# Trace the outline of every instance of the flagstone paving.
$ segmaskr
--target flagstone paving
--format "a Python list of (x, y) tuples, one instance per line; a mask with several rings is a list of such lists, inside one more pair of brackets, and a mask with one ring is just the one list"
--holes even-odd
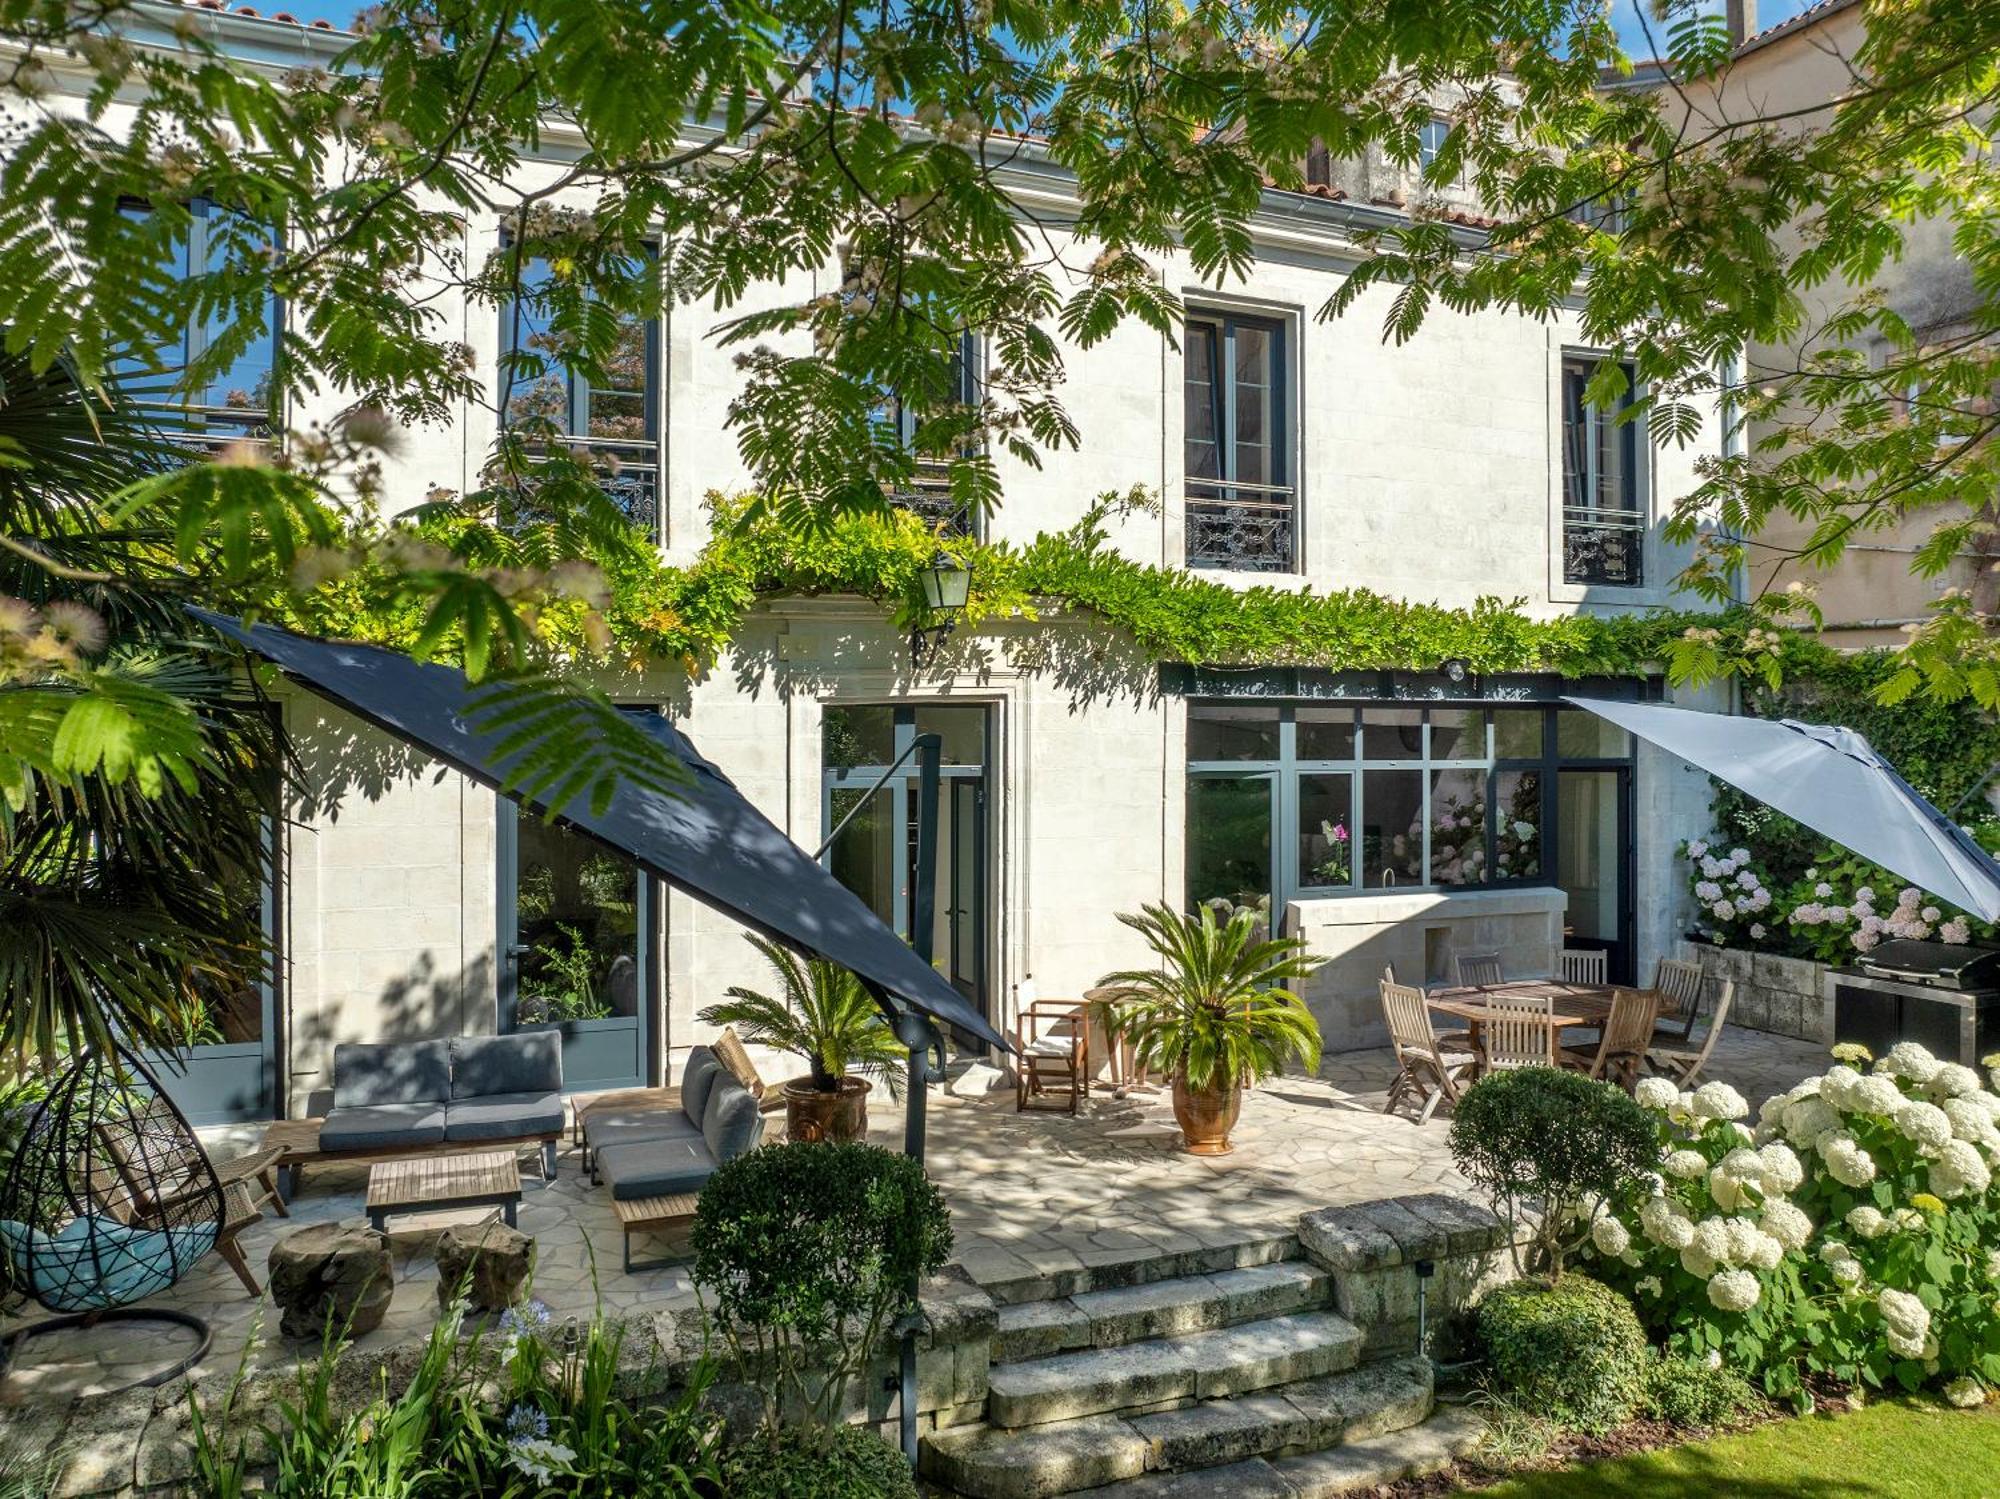
[[(1076, 1117), (1054, 1112), (1016, 1113), (1011, 1088), (976, 1100), (932, 1093), (928, 1160), (952, 1207), (958, 1261), (982, 1284), (1054, 1275), (1152, 1249), (1175, 1252), (1285, 1232), (1309, 1209), (1394, 1195), (1466, 1188), (1450, 1164), (1443, 1116), (1423, 1126), (1379, 1113), (1393, 1066), (1386, 1051), (1329, 1056), (1316, 1078), (1283, 1077), (1248, 1097), (1229, 1157), (1201, 1158), (1182, 1153), (1164, 1089), (1138, 1090), (1121, 1099), (1100, 1091)], [(590, 1187), (573, 1150), (564, 1150), (558, 1180), (544, 1187), (528, 1173), (518, 1222), (539, 1245), (534, 1291), (558, 1319), (587, 1317), (595, 1304), (622, 1315), (689, 1306), (695, 1297), (684, 1263), (626, 1276), (608, 1191)], [(0, 1405), (71, 1399), (117, 1387), (184, 1356), (190, 1345), (184, 1329), (122, 1326), (28, 1341), (0, 1389)], [(313, 1351), (280, 1339), (270, 1297), (250, 1299), (219, 1257), (210, 1256), (159, 1302), (210, 1318), (215, 1341), (196, 1373), (224, 1371), (243, 1359), (283, 1363)], [(435, 1321), (437, 1272), (431, 1251), (438, 1228), (481, 1216), (471, 1211), (392, 1219), (389, 1235), (399, 1283), (382, 1326), (357, 1341), (364, 1351), (421, 1339)], [(1790, 1085), (1824, 1059), (1818, 1047), (1734, 1028), (1726, 1034), (1711, 1071), (1757, 1101)], [(260, 1278), (271, 1244), (300, 1225), (361, 1217), (366, 1168), (325, 1166), (309, 1172), (289, 1220), (267, 1219), (245, 1231), (241, 1241)], [(877, 1106), (871, 1136), (886, 1146), (900, 1142), (901, 1110)], [(641, 1256), (686, 1250), (683, 1231), (636, 1246)], [(218, 1150), (251, 1144), (256, 1128), (207, 1133)]]

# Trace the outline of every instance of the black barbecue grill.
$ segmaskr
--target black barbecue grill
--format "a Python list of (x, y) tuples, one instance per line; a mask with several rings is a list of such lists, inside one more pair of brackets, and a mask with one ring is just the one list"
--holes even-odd
[(1858, 1041), (1879, 1056), (1899, 1040), (1919, 1041), (1939, 1057), (1975, 1066), (1981, 1056), (2000, 1048), (2000, 949), (1901, 939), (1884, 942), (1857, 958), (1852, 968), (1831, 970), (1837, 1042)]

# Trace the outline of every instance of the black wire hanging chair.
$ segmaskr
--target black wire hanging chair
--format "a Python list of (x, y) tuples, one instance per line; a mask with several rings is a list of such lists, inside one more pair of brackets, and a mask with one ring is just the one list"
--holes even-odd
[(4, 1372), (22, 1339), (114, 1320), (171, 1322), (196, 1332), (198, 1345), (185, 1359), (141, 1381), (154, 1386), (190, 1367), (206, 1353), (211, 1334), (206, 1321), (173, 1308), (137, 1308), (133, 1305), (170, 1287), (215, 1246), (225, 1220), (225, 1195), (216, 1172), (188, 1121), (139, 1057), (115, 1045), (78, 1054), (34, 1110), (0, 1187), (0, 1249), (4, 1249), (8, 1283), (56, 1316), (20, 1328), (0, 1341), (0, 1374)]

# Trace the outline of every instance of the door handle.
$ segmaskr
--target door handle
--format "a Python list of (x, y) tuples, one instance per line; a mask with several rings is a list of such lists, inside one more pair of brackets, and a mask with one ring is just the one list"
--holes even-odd
[(504, 954), (507, 960), (518, 965), (521, 959), (533, 951), (532, 945), (516, 943), (505, 947)]

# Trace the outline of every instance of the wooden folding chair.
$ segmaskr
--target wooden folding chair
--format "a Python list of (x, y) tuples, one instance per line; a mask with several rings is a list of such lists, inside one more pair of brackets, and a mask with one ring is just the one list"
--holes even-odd
[(1462, 1086), (1476, 1069), (1477, 1057), (1468, 1051), (1446, 1051), (1434, 1030), (1423, 991), (1385, 978), (1380, 985), (1381, 1003), (1399, 1071), (1390, 1088), (1383, 1113), (1393, 1113), (1407, 1098), (1423, 1099), (1417, 1122), (1427, 1122), (1441, 1101), (1457, 1102)]
[(1033, 1107), (1063, 1106), (1074, 1116), (1088, 1093), (1090, 1080), (1088, 1006), (1073, 1000), (1036, 1000), (1020, 1007), (1013, 1038), (1019, 1054), (1017, 1062), (1017, 1112)]
[(1566, 949), (1559, 950), (1557, 975), (1563, 982), (1602, 987), (1607, 981), (1607, 953), (1601, 949)]
[(1482, 987), (1499, 985), (1505, 981), (1499, 953), (1461, 954), (1453, 958), (1456, 983), (1462, 987)]
[[(105, 1195), (107, 1210), (131, 1227), (170, 1226), (174, 1209), (206, 1189), (205, 1179), (190, 1160), (178, 1172), (165, 1160), (148, 1161), (147, 1136), (128, 1137), (103, 1129), (99, 1133), (123, 1190)], [(225, 1213), (214, 1247), (254, 1298), (262, 1291), (239, 1244), (238, 1233), (261, 1218), (267, 1205), (280, 1217), (289, 1217), (289, 1210), (278, 1190), (276, 1165), (284, 1150), (275, 1146), (209, 1164), (223, 1193)]]
[(1651, 1045), (1688, 1044), (1699, 1015), (1704, 979), (1700, 963), (1685, 960), (1663, 959), (1657, 964), (1654, 988), (1659, 997), (1659, 1010)]
[(1672, 1078), (1678, 1086), (1685, 1088), (1692, 1086), (1708, 1063), (1725, 1024), (1733, 1001), (1734, 980), (1725, 980), (1721, 987), (1708, 1029), (1698, 1047), (1690, 1050), (1656, 1046), (1646, 1053), (1646, 1064), (1656, 1073)]
[(1553, 1021), (1553, 1000), (1549, 998), (1525, 998), (1494, 996), (1487, 1001), (1487, 1018), (1483, 1025), (1484, 1066), (1487, 1072), (1529, 1066), (1559, 1066), (1556, 1034)]
[(1649, 992), (1622, 988), (1615, 991), (1612, 1006), (1596, 1048), (1566, 1048), (1562, 1054), (1563, 1063), (1596, 1079), (1611, 1081), (1631, 1092), (1646, 1058), (1653, 1033), (1656, 1009), (1656, 997)]

